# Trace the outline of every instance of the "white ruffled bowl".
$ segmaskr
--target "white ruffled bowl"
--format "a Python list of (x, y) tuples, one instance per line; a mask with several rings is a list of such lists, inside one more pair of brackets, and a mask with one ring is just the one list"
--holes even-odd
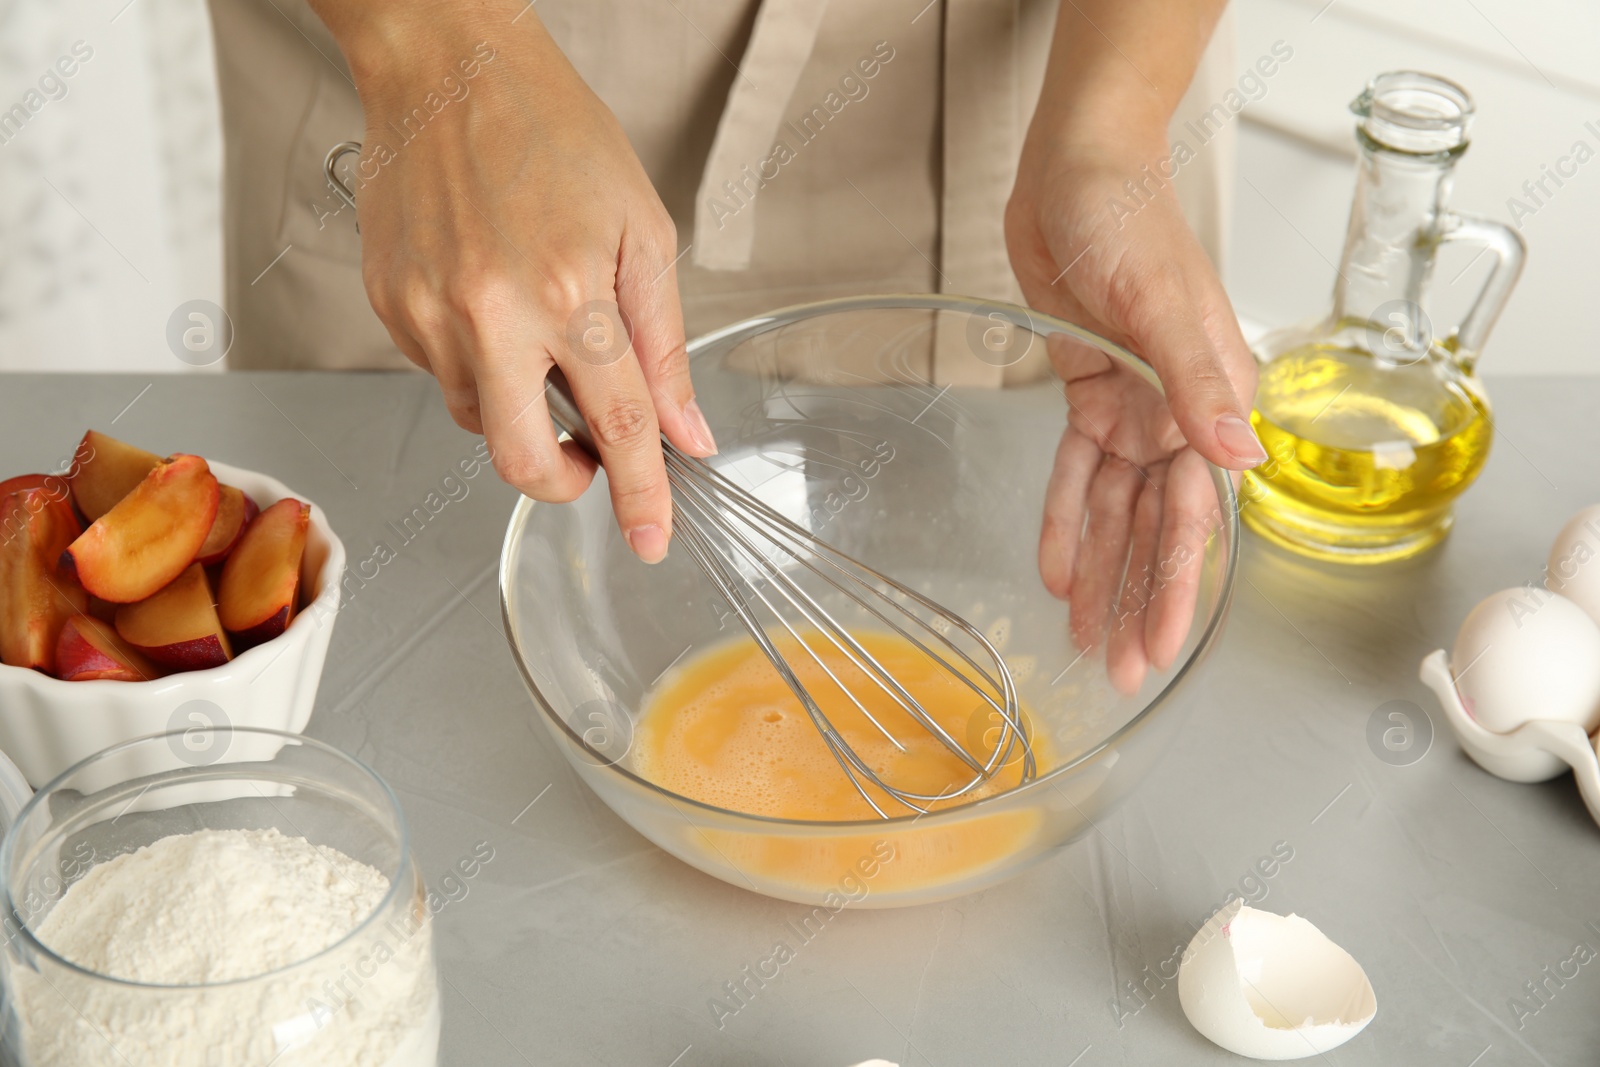
[[(147, 682), (63, 681), (33, 670), (0, 664), (0, 750), (9, 755), (32, 785), (39, 788), (76, 763), (108, 747), (152, 734), (217, 726), (259, 727), (300, 734), (310, 719), (338, 607), (346, 553), (322, 510), (313, 503), (302, 571), (302, 608), (282, 635), (242, 652), (229, 663), (206, 670), (176, 673)], [(263, 509), (286, 496), (312, 503), (272, 477), (218, 463), (209, 463), (218, 480), (241, 489)]]

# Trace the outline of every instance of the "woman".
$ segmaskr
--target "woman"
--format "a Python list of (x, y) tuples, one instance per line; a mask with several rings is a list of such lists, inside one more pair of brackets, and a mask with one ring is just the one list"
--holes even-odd
[[(695, 456), (715, 451), (684, 361), (684, 335), (784, 304), (856, 292), (936, 290), (1025, 301), (1127, 345), (1155, 366), (1171, 398), (1171, 411), (1137, 411), (1105, 358), (1061, 348), (1050, 353), (1080, 412), (1059, 450), (1041, 538), (1041, 570), (1052, 591), (1085, 603), (1118, 602), (1119, 561), (1132, 541), (1135, 577), (1203, 537), (1210, 508), (1201, 459), (1240, 471), (1266, 458), (1247, 421), (1255, 370), (1213, 266), (1222, 235), (1227, 129), (1175, 172), (1167, 132), (1181, 111), (1206, 112), (1232, 81), (1225, 55), (1205, 54), (1224, 0), (1031, 0), (537, 0), (213, 0), (227, 140), (229, 293), (235, 367), (393, 367), (404, 358), (433, 373), (457, 423), (488, 438), (501, 477), (536, 500), (569, 501), (590, 483), (594, 465), (573, 446), (559, 446), (542, 398), (547, 371), (561, 367), (599, 441), (619, 525), (640, 559), (661, 560), (671, 537), (670, 501), (657, 433)], [(360, 234), (320, 177), (327, 146), (356, 138), (365, 146), (351, 177), (359, 187)], [(998, 385), (1030, 372), (933, 350), (926, 372), (935, 381)], [(1138, 655), (1162, 664), (1178, 651), (1183, 629), (1152, 617)]]

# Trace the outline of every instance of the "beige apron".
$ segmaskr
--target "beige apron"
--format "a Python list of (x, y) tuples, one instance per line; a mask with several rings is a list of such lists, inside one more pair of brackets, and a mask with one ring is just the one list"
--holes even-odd
[[(678, 269), (689, 335), (786, 304), (873, 292), (943, 292), (1020, 301), (1005, 249), (1001, 217), (1041, 80), (1057, 0), (539, 0), (536, 12), (582, 76), (618, 117), (689, 248)], [(236, 328), (228, 365), (241, 369), (359, 369), (408, 367), (365, 300), (353, 212), (340, 209), (322, 174), (328, 147), (364, 135), (360, 104), (336, 44), (303, 0), (211, 0), (225, 131), (225, 234), (228, 310)], [(1215, 261), (1222, 261), (1232, 154), (1230, 124), (1173, 182), (1186, 214)], [(1173, 123), (1174, 130), (1220, 99), (1234, 78), (1231, 22), (1225, 18)], [(959, 355), (930, 354), (929, 380), (996, 385), (1042, 374), (1036, 363), (1001, 369), (971, 358), (963, 346)], [(495, 49), (514, 47), (519, 29), (509, 21)]]

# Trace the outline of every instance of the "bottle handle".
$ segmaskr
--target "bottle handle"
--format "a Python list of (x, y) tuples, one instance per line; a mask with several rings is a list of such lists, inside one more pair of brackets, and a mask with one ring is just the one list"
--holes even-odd
[(1526, 246), (1520, 234), (1513, 228), (1493, 219), (1450, 212), (1444, 216), (1438, 244), (1460, 241), (1482, 244), (1479, 256), (1486, 250), (1494, 255), (1495, 262), (1483, 286), (1468, 312), (1444, 343), (1464, 372), (1471, 373), (1489, 333), (1495, 324), (1520, 276), (1525, 260)]

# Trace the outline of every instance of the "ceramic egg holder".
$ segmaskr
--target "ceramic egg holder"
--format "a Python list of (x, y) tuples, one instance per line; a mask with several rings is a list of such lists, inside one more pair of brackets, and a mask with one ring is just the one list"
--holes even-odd
[(1437, 694), (1446, 717), (1463, 750), (1484, 769), (1504, 779), (1524, 783), (1544, 782), (1571, 768), (1590, 814), (1600, 823), (1600, 757), (1596, 750), (1596, 741), (1588, 736), (1580, 725), (1570, 722), (1531, 719), (1507, 734), (1487, 730), (1469, 714), (1460, 697), (1444, 650), (1439, 650), (1424, 658), (1419, 676)]
[[(1508, 781), (1535, 783), (1550, 780), (1571, 768), (1588, 812), (1600, 824), (1600, 733), (1590, 733), (1600, 715), (1600, 508), (1599, 504), (1575, 515), (1559, 533), (1550, 555), (1545, 578), (1549, 592), (1507, 589), (1482, 601), (1465, 620), (1455, 648), (1455, 660), (1462, 664), (1460, 678), (1452, 669), (1452, 658), (1442, 649), (1429, 654), (1421, 663), (1420, 678), (1438, 697), (1448, 723), (1464, 751), (1485, 770)], [(1487, 689), (1476, 708), (1463, 692), (1463, 678), (1484, 659), (1500, 681), (1487, 687), (1478, 676), (1470, 684)], [(1530, 606), (1520, 613), (1506, 610), (1520, 599)]]

